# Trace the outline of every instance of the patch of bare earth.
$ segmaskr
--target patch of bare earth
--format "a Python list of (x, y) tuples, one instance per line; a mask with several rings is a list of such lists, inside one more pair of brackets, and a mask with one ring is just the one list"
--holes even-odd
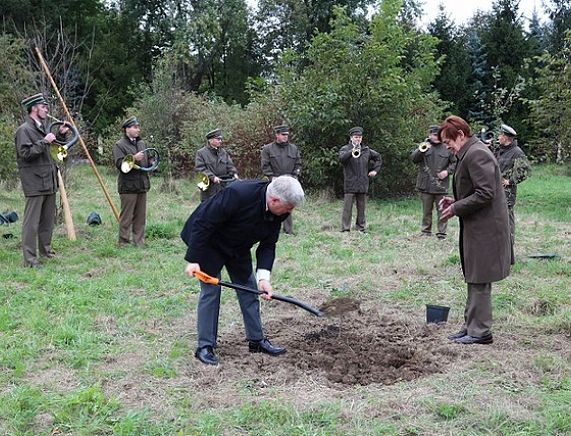
[[(175, 360), (176, 377), (158, 379), (145, 370), (145, 362), (154, 355), (168, 354), (168, 345), (175, 341), (188, 341), (190, 350), (194, 351), (195, 316), (191, 313), (175, 322), (159, 325), (155, 333), (162, 338), (153, 350), (146, 344), (125, 354), (108, 358), (97, 370), (110, 375), (104, 378), (102, 385), (108, 395), (120, 399), (125, 408), (147, 408), (163, 418), (176, 416), (181, 404), (191, 403), (194, 410), (208, 410), (235, 407), (246, 401), (280, 398), (301, 407), (316, 401), (338, 399), (353, 401), (367, 392), (375, 398), (374, 404), (357, 403), (362, 413), (374, 417), (380, 403), (387, 413), (416, 415), (424, 412), (418, 402), (410, 399), (443, 397), (443, 401), (464, 401), (462, 392), (485, 401), (491, 387), (498, 390), (499, 407), (510, 403), (510, 397), (501, 394), (507, 386), (507, 393), (524, 388), (534, 374), (530, 363), (534, 357), (558, 348), (558, 354), (569, 355), (570, 345), (556, 336), (539, 336), (531, 331), (524, 336), (534, 338), (523, 346), (519, 335), (506, 332), (495, 333), (496, 344), (481, 346), (465, 346), (453, 343), (445, 337), (456, 329), (446, 324), (425, 324), (423, 317), (400, 310), (380, 307), (377, 302), (358, 301), (349, 297), (327, 301), (319, 307), (327, 316), (319, 318), (291, 305), (274, 305), (263, 308), (264, 329), (274, 344), (287, 347), (287, 353), (277, 357), (249, 353), (237, 303), (223, 305), (217, 352), (221, 363), (215, 367), (202, 364), (191, 355)], [(513, 407), (523, 415), (528, 407), (519, 400)], [(528, 379), (524, 382), (520, 376), (524, 362)], [(399, 382), (412, 382), (403, 390)]]
[[(327, 302), (319, 308), (327, 315), (323, 318), (317, 318), (290, 311), (283, 311), (292, 315), (266, 322), (266, 329), (276, 343), (288, 347), (288, 352), (278, 358), (260, 356), (256, 358), (259, 362), (256, 372), (263, 368), (263, 361), (268, 360), (266, 369), (274, 373), (281, 373), (274, 382), (298, 380), (308, 376), (325, 384), (340, 389), (357, 385), (368, 385), (373, 383), (390, 384), (400, 381), (414, 379), (442, 371), (457, 354), (449, 344), (443, 344), (437, 326), (428, 326), (396, 312), (381, 311), (375, 307), (362, 311), (359, 301), (346, 297)], [(251, 359), (244, 355), (244, 348), (235, 346), (242, 340), (241, 332), (233, 332), (228, 334), (218, 348), (218, 352), (224, 365), (233, 366), (243, 378), (251, 366)]]
[[(412, 380), (446, 370), (447, 365), (457, 357), (453, 346), (442, 341), (442, 327), (435, 325), (426, 326), (422, 320), (391, 310), (381, 311), (375, 307), (364, 310), (359, 301), (349, 298), (341, 298), (327, 302), (319, 308), (327, 315), (319, 319), (296, 307), (284, 304), (264, 315), (266, 332), (274, 343), (287, 347), (287, 353), (278, 357), (249, 353), (240, 317), (225, 325), (224, 331), (220, 332), (217, 352), (221, 363), (216, 367), (203, 365), (192, 356), (177, 361), (177, 377), (158, 379), (144, 370), (145, 363), (152, 353), (143, 346), (126, 354), (107, 357), (96, 370), (107, 375), (102, 384), (107, 394), (119, 399), (126, 408), (156, 407), (160, 403), (161, 415), (170, 415), (177, 400), (191, 396), (194, 407), (199, 409), (235, 406), (244, 394), (282, 391), (291, 401), (306, 400), (310, 397), (318, 398), (325, 390), (329, 399), (355, 386), (393, 383)], [(189, 339), (189, 331), (194, 329), (194, 317), (186, 316), (183, 321), (164, 327), (163, 334), (173, 340)], [(224, 309), (222, 315), (227, 319), (235, 317), (240, 312), (226, 313)], [(170, 339), (164, 336), (161, 342), (168, 343)]]
[(71, 392), (79, 387), (81, 383), (72, 369), (58, 365), (56, 367), (32, 369), (26, 375), (25, 380), (32, 386), (44, 389), (48, 389), (63, 392)]

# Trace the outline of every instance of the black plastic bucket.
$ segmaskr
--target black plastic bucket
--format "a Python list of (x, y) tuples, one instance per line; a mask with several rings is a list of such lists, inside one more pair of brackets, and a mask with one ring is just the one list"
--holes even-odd
[(447, 322), (449, 312), (450, 308), (445, 306), (434, 305), (426, 304), (426, 323), (432, 323)]

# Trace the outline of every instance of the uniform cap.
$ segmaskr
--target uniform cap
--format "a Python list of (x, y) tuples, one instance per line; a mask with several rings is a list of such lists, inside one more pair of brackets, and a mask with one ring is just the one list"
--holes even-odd
[(139, 121), (138, 121), (137, 117), (133, 116), (131, 116), (124, 121), (122, 125), (122, 128), (125, 129), (132, 126), (136, 125), (140, 125)]
[(359, 135), (357, 136), (362, 136), (364, 131), (362, 127), (360, 127), (356, 126), (358, 127), (354, 127), (349, 130), (349, 135), (352, 136)]
[(517, 135), (516, 131), (513, 128), (506, 124), (502, 124), (500, 128), (501, 133), (511, 137), (516, 137)]
[(279, 125), (274, 127), (274, 133), (278, 134), (289, 133), (289, 128), (287, 125), (283, 124), (284, 125)]
[(43, 104), (48, 105), (47, 101), (42, 93), (40, 93), (24, 98), (21, 103), (26, 109), (28, 111), (34, 106), (38, 104)]
[(206, 139), (220, 138), (221, 140), (222, 136), (222, 131), (219, 129), (215, 129), (211, 131), (209, 131), (206, 135)]
[(88, 216), (86, 221), (88, 225), (92, 226), (96, 225), (100, 225), (102, 222), (100, 215), (97, 212), (93, 211), (88, 215)]

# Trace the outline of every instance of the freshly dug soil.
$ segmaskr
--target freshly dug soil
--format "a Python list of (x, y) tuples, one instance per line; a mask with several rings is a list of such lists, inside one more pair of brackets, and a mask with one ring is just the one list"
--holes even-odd
[(239, 371), (246, 371), (253, 357), (259, 370), (267, 366), (293, 379), (313, 374), (317, 378), (323, 377), (334, 384), (353, 385), (367, 385), (373, 383), (391, 384), (400, 381), (411, 380), (444, 370), (449, 363), (456, 358), (457, 352), (445, 338), (445, 334), (439, 326), (425, 324), (423, 319), (408, 318), (394, 311), (382, 313), (376, 307), (370, 310), (361, 310), (359, 300), (343, 297), (326, 302), (318, 308), (327, 315), (319, 319), (300, 311), (292, 312), (295, 316), (272, 319), (265, 323), (265, 329), (270, 339), (274, 344), (287, 347), (287, 353), (277, 357), (248, 353), (243, 344), (242, 331), (222, 334), (217, 353), (226, 372), (233, 366)]

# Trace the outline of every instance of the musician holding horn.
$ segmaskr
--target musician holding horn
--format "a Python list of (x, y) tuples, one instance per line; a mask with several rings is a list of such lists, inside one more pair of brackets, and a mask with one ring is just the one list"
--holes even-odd
[(456, 164), (456, 157), (438, 139), (438, 134), (439, 126), (433, 124), (429, 129), (429, 137), (413, 151), (410, 156), (411, 160), (418, 165), (419, 169), (416, 184), (416, 189), (420, 194), (422, 205), (422, 211), (421, 236), (432, 236), (432, 222), (433, 208), (436, 208), (438, 220), (436, 237), (441, 240), (446, 239), (447, 221), (441, 219), (441, 212), (438, 207), (439, 201), (448, 193), (449, 177), (454, 171)]
[[(263, 174), (271, 181), (275, 178), (283, 175), (287, 175), (297, 179), (301, 173), (302, 163), (300, 152), (296, 144), (290, 142), (290, 127), (284, 123), (273, 128), (275, 138), (273, 142), (264, 145), (261, 152), (261, 165)], [(292, 214), (283, 222), (282, 228), (283, 232), (290, 235), (294, 235)]]
[(514, 246), (515, 242), (515, 220), (514, 209), (516, 201), (517, 191), (517, 185), (527, 179), (531, 172), (531, 166), (523, 150), (518, 145), (516, 130), (506, 124), (502, 124), (500, 128), (500, 133), (498, 137), (499, 148), (494, 153), (500, 168), (502, 179), (502, 183), (507, 202), (509, 221), (510, 234), (512, 246), (511, 259), (513, 265), (515, 261)]
[(206, 138), (207, 144), (197, 151), (195, 159), (195, 171), (209, 178), (208, 183), (201, 185), (201, 202), (206, 200), (221, 191), (228, 184), (239, 178), (237, 171), (230, 156), (222, 146), (222, 132), (219, 128), (206, 133)]
[(146, 150), (152, 150), (147, 148), (145, 143), (140, 136), (140, 124), (136, 116), (131, 116), (122, 123), (123, 137), (113, 146), (113, 158), (115, 166), (119, 170), (118, 181), (118, 191), (120, 196), (121, 208), (119, 223), (119, 237), (118, 242), (119, 246), (125, 246), (131, 243), (131, 233), (133, 244), (140, 247), (144, 246), (145, 238), (146, 208), (146, 194), (150, 188), (149, 172), (145, 170), (150, 164)]
[(369, 179), (376, 176), (380, 170), (382, 163), (381, 155), (377, 152), (362, 143), (363, 133), (363, 127), (352, 127), (349, 132), (349, 143), (343, 146), (339, 152), (339, 158), (343, 166), (344, 180), (344, 203), (342, 215), (342, 219), (341, 232), (350, 232), (351, 224), (353, 203), (356, 202), (357, 208), (356, 229), (362, 232), (366, 232), (366, 222), (365, 217), (366, 199), (369, 187)]
[[(26, 201), (22, 229), (22, 238), (24, 266), (34, 268), (41, 268), (42, 264), (38, 261), (38, 250), (40, 256), (47, 258), (56, 257), (51, 245), (56, 210), (56, 192), (58, 188), (57, 173), (57, 168), (50, 154), (50, 144), (56, 140), (56, 135), (48, 130), (45, 123), (49, 110), (48, 103), (43, 94), (39, 93), (26, 98), (21, 102), (27, 112), (25, 122), (19, 126), (15, 133), (16, 158), (22, 187)], [(58, 137), (67, 133), (68, 127), (64, 123), (59, 127)]]

